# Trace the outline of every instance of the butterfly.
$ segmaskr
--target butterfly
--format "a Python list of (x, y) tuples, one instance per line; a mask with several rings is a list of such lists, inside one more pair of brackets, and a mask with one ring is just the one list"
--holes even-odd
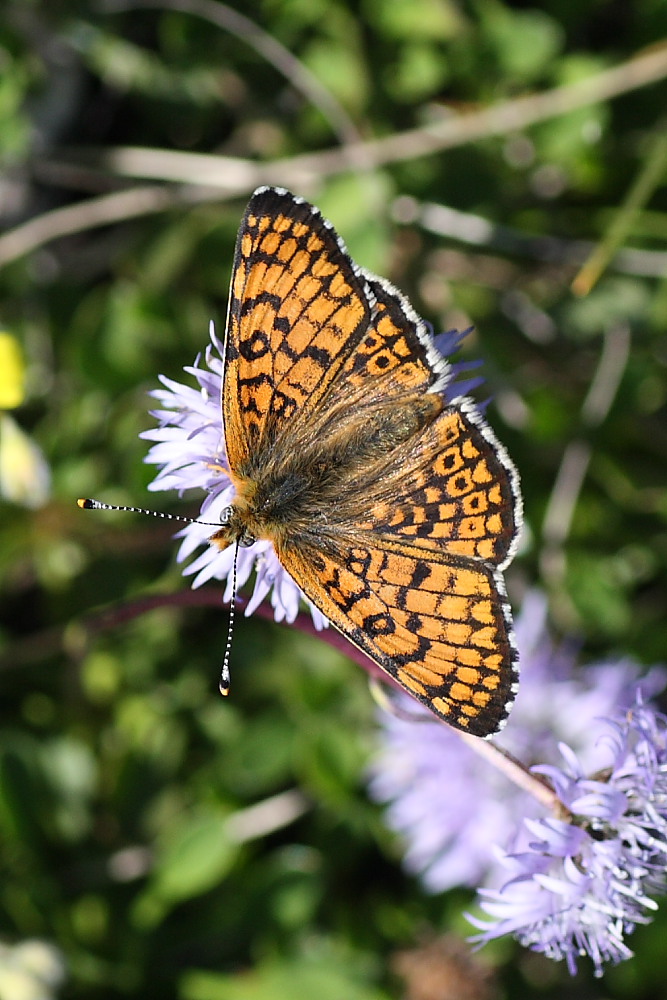
[(229, 474), (236, 493), (210, 543), (222, 549), (269, 539), (281, 564), (311, 601), (334, 625), (402, 687), (450, 725), (477, 736), (487, 736), (502, 726), (517, 687), (517, 656), (502, 572), (514, 556), (521, 519), (521, 498), (517, 470), (472, 400), (461, 396), (447, 403), (443, 391), (451, 379), (451, 367), (436, 349), (427, 326), (396, 287), (356, 265), (333, 228), (312, 205), (282, 188), (258, 188), (246, 208), (236, 242), (225, 339), (222, 410)]

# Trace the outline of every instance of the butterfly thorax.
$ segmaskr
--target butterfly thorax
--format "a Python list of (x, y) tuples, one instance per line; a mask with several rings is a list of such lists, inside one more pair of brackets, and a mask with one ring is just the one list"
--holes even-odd
[(335, 545), (338, 521), (349, 523), (351, 502), (363, 513), (363, 504), (371, 482), (381, 481), (389, 465), (395, 465), (395, 450), (404, 447), (442, 412), (444, 405), (441, 396), (431, 393), (418, 393), (367, 407), (361, 398), (354, 410), (348, 405), (332, 408), (328, 427), (313, 435), (311, 421), (307, 432), (298, 420), (286, 426), (279, 435), (268, 435), (240, 470), (229, 473), (237, 492), (231, 505), (225, 512), (225, 523), (209, 540), (222, 549), (233, 543), (248, 545), (259, 539), (271, 540), (278, 550), (317, 537), (319, 546), (326, 546), (327, 539)]

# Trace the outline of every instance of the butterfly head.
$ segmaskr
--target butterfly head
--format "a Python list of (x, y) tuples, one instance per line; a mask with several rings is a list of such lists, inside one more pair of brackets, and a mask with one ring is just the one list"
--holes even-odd
[(209, 541), (222, 550), (236, 544), (243, 549), (251, 546), (260, 539), (274, 540), (280, 530), (271, 515), (270, 506), (255, 479), (248, 477), (233, 476), (236, 494), (230, 506), (226, 507), (222, 512), (220, 529), (209, 537)]
[(222, 550), (226, 549), (229, 545), (236, 544), (243, 548), (251, 547), (257, 540), (257, 527), (252, 522), (248, 509), (235, 503), (223, 509), (220, 529), (210, 536), (209, 541)]

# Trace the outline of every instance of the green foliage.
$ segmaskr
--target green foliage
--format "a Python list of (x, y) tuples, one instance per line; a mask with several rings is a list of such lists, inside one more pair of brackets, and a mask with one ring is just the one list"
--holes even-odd
[[(526, 501), (527, 541), (507, 581), (515, 604), (528, 584), (542, 584), (551, 594), (555, 629), (580, 635), (584, 655), (624, 651), (649, 664), (667, 656), (667, 437), (664, 418), (667, 387), (664, 176), (656, 177), (626, 220), (623, 245), (588, 297), (575, 299), (570, 286), (585, 253), (605, 239), (664, 126), (665, 81), (442, 150), (406, 145), (399, 155), (344, 156), (341, 136), (381, 139), (601, 73), (660, 40), (666, 26), (663, 3), (581, 4), (557, 0), (533, 8), (515, 0), (270, 0), (260, 5), (229, 4), (285, 47), (329, 94), (328, 104), (280, 66), (253, 33), (168, 6), (108, 11), (98, 4), (8, 2), (0, 27), (0, 213), (0, 328), (4, 345), (20, 346), (22, 388), (3, 396), (2, 426), (21, 429), (22, 456), (3, 465), (0, 528), (0, 942), (49, 941), (65, 956), (67, 981), (47, 989), (66, 999), (274, 1000), (296, 996), (361, 1000), (418, 995), (394, 976), (395, 955), (431, 933), (463, 934), (464, 893), (430, 898), (399, 868), (400, 848), (364, 795), (365, 770), (373, 743), (373, 707), (362, 672), (319, 640), (258, 618), (240, 619), (234, 638), (232, 698), (223, 702), (215, 691), (228, 618), (221, 607), (188, 607), (168, 524), (78, 510), (76, 496), (97, 495), (113, 503), (147, 504), (144, 430), (159, 372), (176, 379), (206, 345), (209, 318), (223, 326), (235, 235), (246, 199), (266, 170), (321, 206), (361, 264), (395, 281), (437, 330), (476, 325), (460, 358), (483, 358), (490, 419), (521, 470)], [(562, 458), (574, 441), (588, 449), (590, 460), (559, 552), (561, 571), (543, 576), (544, 521)], [(504, 943), (488, 951), (505, 996), (558, 998), (575, 989), (561, 969)], [(638, 958), (607, 977), (604, 997), (645, 1000), (660, 993), (665, 922), (661, 916), (635, 940)], [(609, 330), (624, 324), (631, 343), (606, 411), (593, 420), (584, 407)], [(9, 238), (55, 221), (48, 211), (79, 208), (79, 220), (56, 241), (45, 230), (27, 252), (12, 251)], [(164, 606), (132, 616), (87, 617), (103, 607), (168, 594)], [(226, 156), (213, 183), (197, 159), (154, 161), (146, 151)], [(199, 499), (150, 494), (152, 506), (193, 513)], [(429, 204), (466, 212), (452, 229), (433, 226)], [(340, 159), (321, 170), (295, 158), (323, 150)], [(113, 212), (91, 227), (88, 214), (104, 195)], [(577, 997), (601, 996), (582, 972)], [(278, 821), (264, 825), (251, 810), (260, 804)], [(17, 383), (6, 357), (0, 381)]]
[(262, 964), (259, 971), (243, 978), (205, 973), (191, 973), (184, 979), (182, 994), (184, 1000), (260, 1000), (269, 996), (274, 1000), (290, 1000), (296, 995), (333, 1000), (343, 997), (353, 1000), (380, 1000), (384, 995), (364, 982), (368, 975), (362, 977), (359, 970), (350, 967), (351, 955), (335, 954), (317, 954), (324, 949), (311, 948), (311, 953), (299, 958), (290, 960), (270, 960)]

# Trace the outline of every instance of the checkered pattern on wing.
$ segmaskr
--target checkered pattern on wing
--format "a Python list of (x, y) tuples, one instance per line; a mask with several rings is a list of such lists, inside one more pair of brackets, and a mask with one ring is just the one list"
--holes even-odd
[(431, 335), (426, 326), (400, 293), (387, 282), (366, 273), (369, 287), (376, 301), (369, 329), (343, 368), (342, 377), (347, 385), (368, 385), (370, 380), (381, 379), (385, 396), (391, 392), (432, 391), (447, 377), (450, 369), (444, 357), (440, 356), (433, 344)]
[(491, 567), (435, 552), (430, 554), (408, 544), (366, 544), (355, 538), (346, 552), (336, 553), (279, 551), (279, 558), (307, 595), (339, 629), (412, 694), (448, 723), (475, 735), (485, 735), (500, 728), (511, 703), (516, 682), (516, 656), (501, 576)]
[(249, 202), (238, 236), (227, 323), (223, 408), (228, 456), (234, 470), (258, 447), (275, 438), (282, 424), (305, 407), (314, 408), (365, 331), (371, 313), (364, 281), (331, 227), (314, 208), (289, 193), (274, 189), (261, 189)]
[(382, 476), (379, 482), (367, 487), (370, 501), (368, 519), (358, 527), (383, 536), (412, 541), (420, 547), (482, 560), (498, 566), (503, 565), (513, 544), (519, 527), (515, 513), (512, 484), (500, 459), (478, 427), (459, 408), (448, 408), (422, 431), (394, 474)]

